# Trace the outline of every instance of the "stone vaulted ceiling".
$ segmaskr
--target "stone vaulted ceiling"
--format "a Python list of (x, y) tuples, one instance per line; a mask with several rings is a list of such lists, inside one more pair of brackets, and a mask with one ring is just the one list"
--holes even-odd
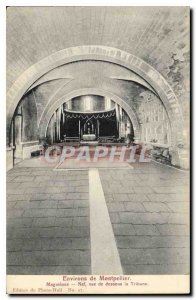
[(168, 81), (175, 91), (180, 96), (185, 95), (187, 88), (187, 83), (185, 79), (188, 69), (185, 65), (189, 57), (189, 46), (186, 45), (189, 40), (189, 25), (189, 8), (161, 7), (54, 7), (8, 7), (7, 12), (7, 84), (8, 89), (16, 79), (21, 74), (28, 68), (45, 57), (60, 50), (70, 47), (82, 45), (103, 45), (121, 49), (141, 58), (158, 70)]

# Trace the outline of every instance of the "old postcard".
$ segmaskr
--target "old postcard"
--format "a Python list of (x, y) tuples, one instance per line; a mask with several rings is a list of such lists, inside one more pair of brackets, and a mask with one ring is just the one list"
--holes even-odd
[(50, 6), (46, 7), (8, 6), (7, 11), (7, 109), (6, 113), (7, 127), (7, 262), (7, 294), (190, 294), (190, 161), (190, 7), (127, 6), (118, 7), (90, 6), (82, 7)]

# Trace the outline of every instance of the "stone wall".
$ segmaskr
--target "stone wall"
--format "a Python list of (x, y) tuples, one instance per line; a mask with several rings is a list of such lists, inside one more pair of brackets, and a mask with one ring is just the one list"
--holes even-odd
[(167, 146), (171, 146), (171, 132), (170, 123), (168, 118), (167, 113), (163, 105), (160, 100), (156, 96), (151, 93), (147, 92), (146, 94), (145, 92), (140, 95), (143, 99), (140, 103), (138, 110), (139, 117), (141, 125), (141, 140), (145, 142), (146, 143), (150, 143), (167, 147)]

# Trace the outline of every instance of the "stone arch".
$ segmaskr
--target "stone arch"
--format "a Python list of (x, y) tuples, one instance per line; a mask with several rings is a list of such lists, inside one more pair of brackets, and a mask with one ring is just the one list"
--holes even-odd
[(147, 81), (157, 93), (162, 101), (168, 114), (171, 126), (172, 136), (172, 142), (173, 146), (182, 141), (182, 120), (183, 118), (180, 105), (172, 89), (162, 75), (152, 67), (140, 58), (119, 49), (105, 46), (93, 45), (88, 45), (86, 46), (78, 46), (64, 49), (54, 53), (33, 65), (20, 75), (8, 91), (7, 96), (7, 129), (9, 133), (9, 130), (12, 116), (20, 99), (30, 86), (41, 76), (51, 70), (61, 65), (82, 60), (99, 60), (114, 63), (125, 67), (126, 68), (131, 70), (136, 73)]
[(110, 92), (106, 91), (102, 89), (92, 88), (84, 88), (82, 89), (78, 89), (71, 92), (70, 92), (59, 99), (54, 103), (46, 108), (42, 116), (39, 129), (41, 138), (46, 136), (46, 133), (49, 122), (55, 110), (64, 103), (75, 97), (89, 94), (93, 94), (111, 98), (114, 101), (122, 107), (127, 113), (132, 123), (135, 137), (135, 140), (139, 141), (140, 137), (140, 127), (138, 119), (135, 112), (132, 109), (123, 99), (116, 95)]

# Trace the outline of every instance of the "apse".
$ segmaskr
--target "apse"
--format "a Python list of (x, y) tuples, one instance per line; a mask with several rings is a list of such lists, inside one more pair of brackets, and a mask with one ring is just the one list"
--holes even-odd
[(89, 143), (103, 143), (128, 142), (133, 141), (134, 135), (132, 123), (126, 111), (118, 104), (114, 102), (111, 98), (98, 95), (83, 95), (71, 99), (61, 105), (54, 113), (51, 118), (47, 131), (47, 141), (49, 144), (58, 143), (76, 142), (88, 144)]

